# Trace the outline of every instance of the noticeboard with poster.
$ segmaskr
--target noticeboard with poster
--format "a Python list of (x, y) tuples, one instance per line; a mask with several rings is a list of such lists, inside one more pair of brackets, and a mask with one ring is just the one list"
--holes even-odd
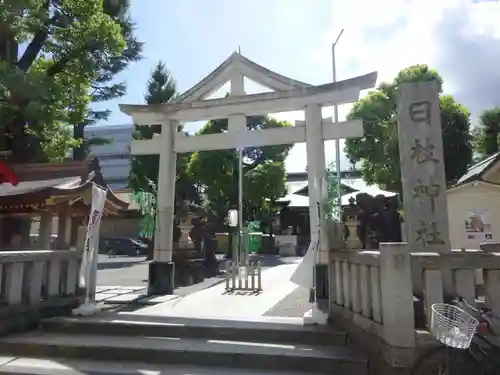
[(468, 240), (474, 240), (485, 241), (492, 240), (492, 232), (491, 217), (489, 209), (470, 209), (466, 211), (465, 225), (465, 229), (466, 235)]

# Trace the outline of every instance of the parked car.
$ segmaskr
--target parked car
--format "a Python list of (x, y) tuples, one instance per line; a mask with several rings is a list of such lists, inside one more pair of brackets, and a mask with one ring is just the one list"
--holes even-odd
[(126, 237), (111, 237), (109, 238), (105, 238), (100, 241), (99, 252), (105, 254), (112, 250), (115, 255), (142, 256), (147, 254), (148, 246), (141, 241), (137, 239)]

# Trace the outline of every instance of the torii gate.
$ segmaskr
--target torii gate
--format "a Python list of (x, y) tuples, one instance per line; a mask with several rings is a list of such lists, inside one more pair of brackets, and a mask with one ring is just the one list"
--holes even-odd
[[(275, 73), (235, 52), (210, 74), (171, 103), (158, 105), (120, 105), (121, 110), (132, 117), (136, 125), (162, 125), (162, 132), (149, 140), (132, 140), (131, 153), (135, 155), (160, 154), (160, 160), (157, 193), (157, 214), (154, 250), (154, 261), (162, 270), (157, 277), (154, 270), (150, 271), (149, 286), (160, 294), (173, 293), (173, 274), (172, 254), (176, 168), (176, 153), (265, 146), (306, 142), (308, 172), (311, 239), (316, 238), (319, 225), (321, 249), (326, 255), (328, 250), (327, 223), (318, 213), (318, 202), (322, 202), (325, 196), (322, 186), (326, 173), (324, 141), (345, 138), (357, 138), (363, 136), (363, 125), (361, 120), (333, 123), (331, 118), (322, 119), (322, 107), (351, 103), (359, 99), (360, 91), (374, 87), (377, 77), (376, 72), (337, 82), (314, 86)], [(305, 122), (298, 121), (293, 127), (248, 131), (246, 127), (246, 116), (305, 110)], [(179, 123), (213, 119), (228, 118), (228, 129), (227, 133), (189, 136), (177, 131)], [(245, 95), (244, 76), (275, 91), (275, 92)], [(204, 99), (228, 82), (231, 86), (230, 96), (219, 99)]]

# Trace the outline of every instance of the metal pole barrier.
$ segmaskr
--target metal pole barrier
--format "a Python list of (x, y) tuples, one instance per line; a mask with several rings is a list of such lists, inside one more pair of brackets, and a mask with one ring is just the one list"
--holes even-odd
[(243, 148), (239, 148), (238, 151), (238, 230), (239, 248), (240, 253), (242, 248), (242, 247), (243, 225), (244, 225), (243, 220)]
[(262, 289), (261, 271), (261, 268), (260, 261), (257, 261), (257, 273), (258, 271), (257, 277), (258, 277), (257, 281), (258, 283), (257, 288), (260, 292)]
[(244, 264), (247, 265), (248, 265), (248, 259), (249, 243), (249, 239), (248, 230), (246, 229), (244, 229), (243, 233), (242, 231), (243, 244), (242, 248), (244, 256)]
[(251, 280), (251, 288), (254, 292), (255, 290), (255, 266), (254, 268), (255, 263), (253, 260), (250, 264)]
[(238, 273), (238, 289), (241, 289), (242, 287), (242, 280), (240, 270), (241, 265), (239, 264), (237, 265), (238, 269), (237, 271)]
[(239, 235), (236, 235), (236, 231), (234, 234), (233, 232), (233, 244), (234, 248), (233, 253), (233, 263), (238, 264), (239, 264), (239, 257), (240, 259), (239, 252)]
[(230, 282), (230, 276), (231, 278), (230, 269), (230, 260), (226, 261), (226, 265), (225, 282), (226, 286), (225, 287), (226, 291), (229, 290)]
[(234, 290), (236, 286), (236, 274), (237, 270), (235, 265), (237, 264), (233, 261), (231, 261), (232, 271), (232, 282), (231, 289)]
[(245, 278), (244, 285), (245, 289), (248, 289), (249, 283), (248, 284), (249, 272), (248, 274), (249, 270), (249, 266), (246, 264), (242, 267), (245, 267)]

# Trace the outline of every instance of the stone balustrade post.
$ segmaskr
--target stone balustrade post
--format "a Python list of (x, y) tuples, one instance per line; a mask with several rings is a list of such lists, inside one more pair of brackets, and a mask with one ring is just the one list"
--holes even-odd
[(414, 308), (413, 305), (413, 291), (411, 267), (411, 257), (408, 243), (380, 243), (380, 266), (382, 309), (383, 331), (383, 338), (386, 343), (394, 347), (403, 348), (415, 348)]

